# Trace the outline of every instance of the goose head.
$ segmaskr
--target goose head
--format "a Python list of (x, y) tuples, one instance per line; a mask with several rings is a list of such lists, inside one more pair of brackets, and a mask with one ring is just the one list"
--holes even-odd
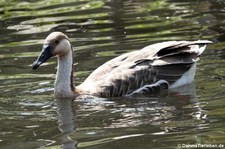
[(42, 49), (42, 50), (36, 61), (32, 64), (32, 68), (35, 69), (36, 69), (43, 63), (49, 59), (54, 56), (58, 56), (60, 57), (64, 55), (70, 50), (71, 50), (71, 46), (68, 37), (64, 34), (60, 32), (54, 32), (47, 36), (47, 37), (44, 42)]

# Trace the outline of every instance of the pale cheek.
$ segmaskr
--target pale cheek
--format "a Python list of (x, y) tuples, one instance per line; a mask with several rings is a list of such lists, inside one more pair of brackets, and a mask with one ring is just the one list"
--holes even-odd
[(64, 40), (60, 41), (60, 42), (55, 48), (53, 52), (54, 55), (58, 55), (61, 56), (68, 52), (68, 49), (69, 51), (71, 47), (70, 46), (69, 41), (65, 40)]
[(53, 55), (59, 55), (60, 56), (64, 54), (64, 51), (59, 48), (55, 48), (54, 52), (53, 50)]
[(56, 55), (60, 56), (64, 54), (62, 51), (55, 51), (53, 55), (56, 56)]

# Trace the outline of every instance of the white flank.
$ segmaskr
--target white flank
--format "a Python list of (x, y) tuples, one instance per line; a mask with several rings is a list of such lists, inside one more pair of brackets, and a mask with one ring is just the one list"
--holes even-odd
[(185, 85), (185, 84), (189, 84), (193, 82), (195, 76), (196, 68), (196, 63), (194, 63), (188, 71), (184, 73), (180, 79), (179, 79), (169, 87), (170, 89), (173, 88), (179, 87)]

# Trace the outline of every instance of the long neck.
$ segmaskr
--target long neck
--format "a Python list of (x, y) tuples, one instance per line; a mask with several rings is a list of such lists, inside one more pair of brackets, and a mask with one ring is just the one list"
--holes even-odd
[(73, 58), (72, 49), (70, 50), (68, 50), (68, 52), (61, 56), (58, 56), (58, 65), (56, 77), (55, 86), (55, 92), (56, 96), (65, 97), (69, 97), (74, 96), (74, 92), (75, 88), (73, 84)]

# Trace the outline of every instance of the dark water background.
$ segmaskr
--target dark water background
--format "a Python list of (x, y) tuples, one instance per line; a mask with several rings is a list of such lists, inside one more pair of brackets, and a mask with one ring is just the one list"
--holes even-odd
[[(47, 149), (58, 148), (117, 149), (124, 149), (179, 148), (179, 144), (184, 145), (202, 144), (225, 145), (225, 13), (225, 0), (191, 0), (187, 1), (179, 0), (98, 0), (93, 1), (89, 0), (0, 0), (0, 149), (29, 149), (42, 147)], [(71, 40), (75, 54), (74, 58), (76, 63), (74, 75), (76, 84), (81, 83), (92, 71), (105, 62), (123, 53), (138, 49), (157, 42), (172, 40), (190, 40), (207, 39), (212, 40), (214, 44), (209, 45), (198, 63), (196, 78), (193, 84), (168, 92), (157, 97), (144, 97), (132, 99), (104, 99), (92, 97), (82, 97), (74, 101), (54, 99), (53, 92), (53, 87), (55, 75), (56, 59), (52, 59), (36, 71), (31, 70), (31, 65), (38, 55), (45, 37), (52, 31), (61, 31), (67, 34)]]

